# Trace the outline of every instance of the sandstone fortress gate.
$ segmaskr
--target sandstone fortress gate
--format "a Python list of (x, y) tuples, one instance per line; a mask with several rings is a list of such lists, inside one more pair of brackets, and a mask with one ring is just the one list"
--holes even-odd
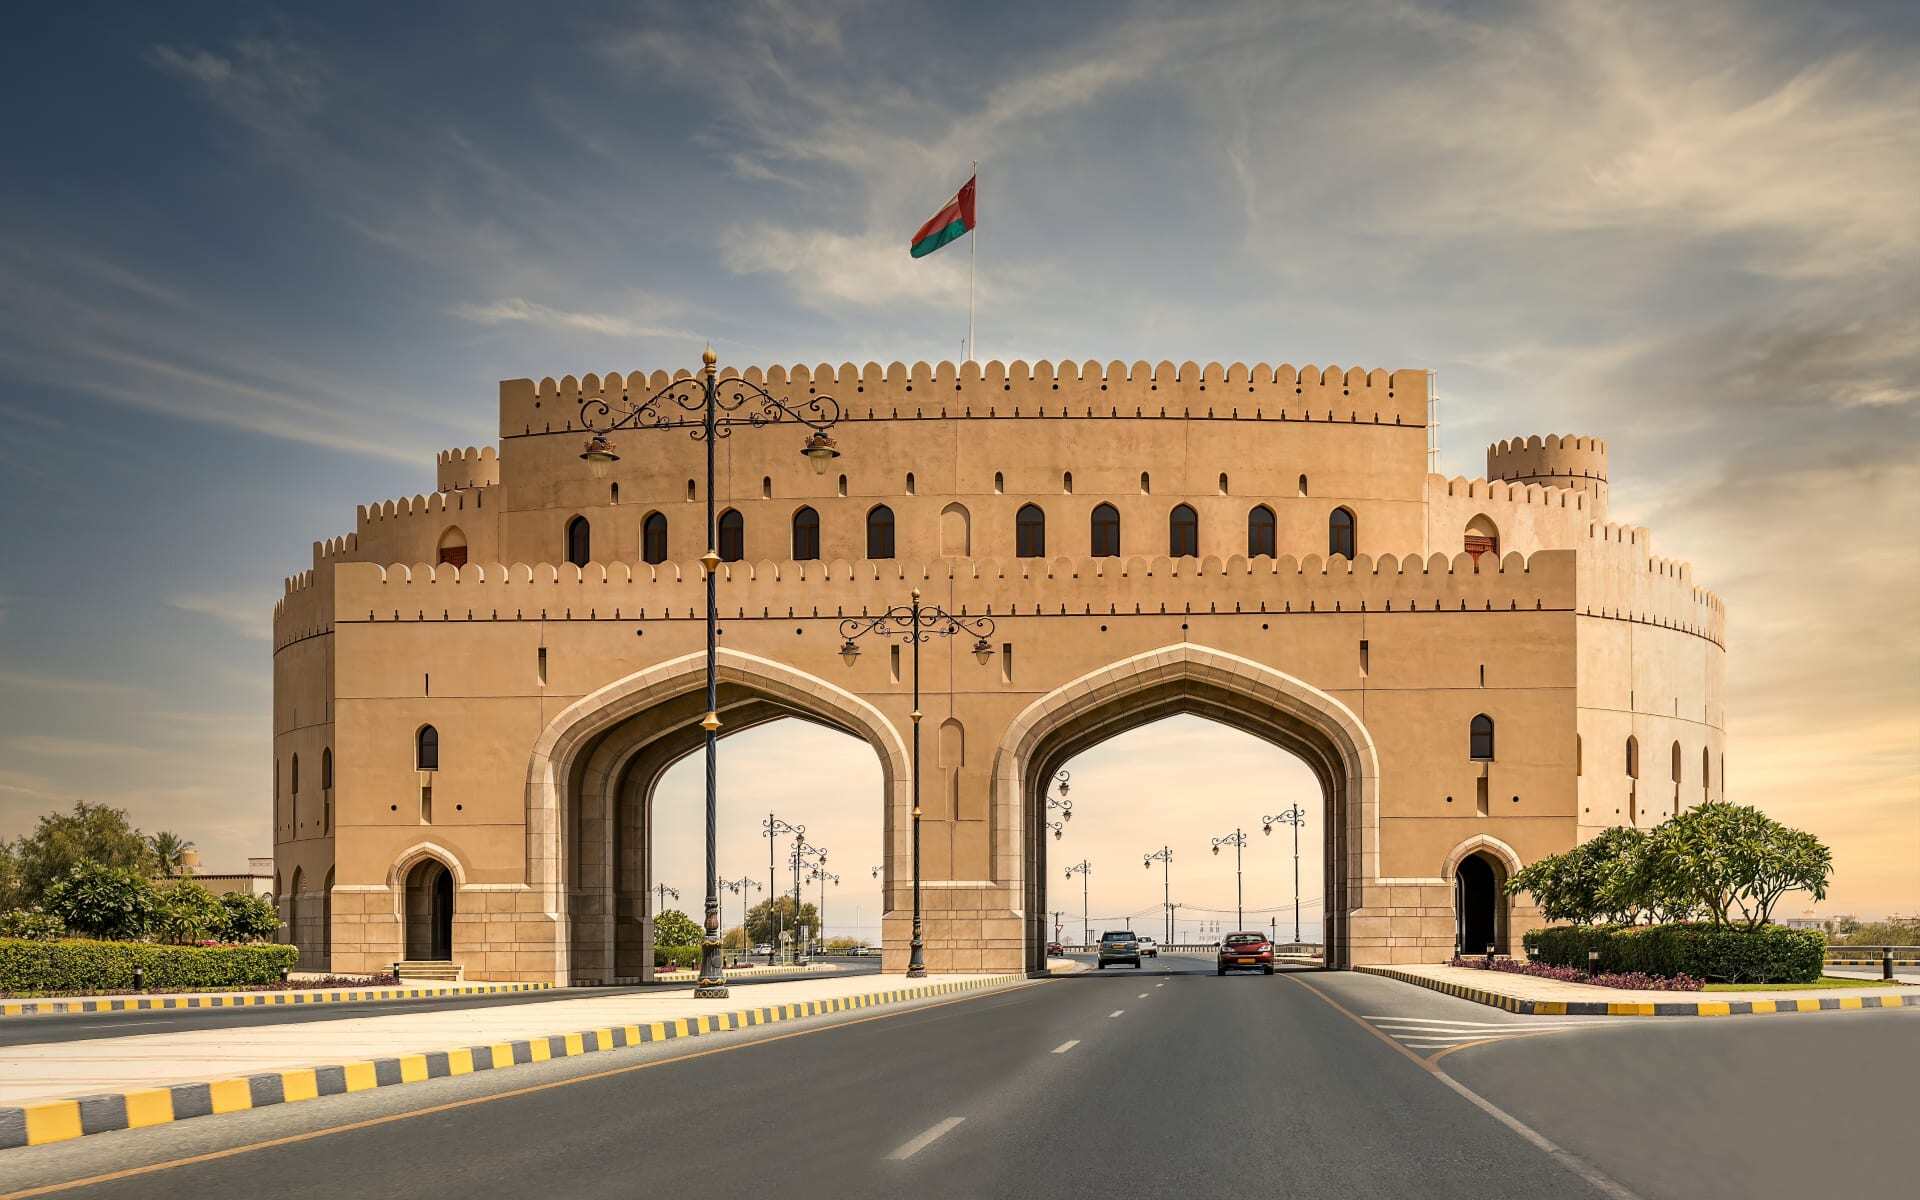
[[(1427, 373), (1254, 366), (997, 363), (744, 370), (790, 404), (830, 394), (844, 407), (838, 462), (817, 476), (792, 420), (739, 431), (718, 443), (722, 734), (792, 715), (845, 731), (870, 745), (884, 768), (885, 968), (903, 970), (911, 914), (908, 804), (909, 680), (881, 643), (849, 665), (840, 655), (839, 619), (903, 603), (914, 586), (952, 612), (992, 616), (998, 628), (989, 662), (937, 640), (926, 649), (923, 782), (927, 961), (932, 971), (1030, 969), (1042, 959), (1047, 840), (1039, 836), (1041, 783), (1078, 751), (1170, 713), (1198, 713), (1269, 740), (1306, 760), (1325, 788), (1327, 945), (1332, 964), (1442, 960), (1456, 948), (1511, 947), (1537, 914), (1497, 892), (1520, 865), (1619, 823), (1649, 825), (1723, 790), (1724, 609), (1683, 564), (1654, 556), (1648, 530), (1609, 523), (1606, 444), (1590, 437), (1521, 437), (1489, 447), (1486, 480), (1429, 475)], [(499, 446), (442, 453), (433, 493), (361, 507), (352, 533), (320, 543), (275, 608), (274, 803), (277, 896), (305, 966), (365, 972), (404, 958), (453, 960), (471, 977), (606, 981), (650, 974), (649, 801), (663, 771), (699, 744), (703, 684), (704, 447), (681, 430), (618, 430), (612, 471), (595, 479), (582, 461), (584, 401), (644, 398), (673, 378), (658, 372), (501, 383)], [(755, 799), (729, 787), (722, 755), (722, 821), (754, 819)]]

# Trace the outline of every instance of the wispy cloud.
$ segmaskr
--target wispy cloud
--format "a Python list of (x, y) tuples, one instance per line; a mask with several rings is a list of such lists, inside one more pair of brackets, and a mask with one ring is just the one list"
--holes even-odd
[(271, 636), (271, 622), (272, 604), (270, 596), (251, 591), (225, 594), (196, 593), (173, 596), (167, 602), (173, 607), (182, 611), (210, 618), (245, 637), (256, 640), (269, 640)]
[(553, 330), (584, 333), (613, 338), (653, 337), (691, 339), (698, 335), (686, 329), (656, 322), (647, 318), (602, 311), (567, 310), (538, 303), (522, 297), (508, 297), (488, 303), (461, 303), (450, 311), (460, 319), (482, 325), (525, 324)]

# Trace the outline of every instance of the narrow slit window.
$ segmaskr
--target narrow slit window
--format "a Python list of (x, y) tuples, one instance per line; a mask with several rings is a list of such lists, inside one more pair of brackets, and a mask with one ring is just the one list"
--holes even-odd
[(548, 683), (548, 649), (544, 646), (537, 648), (537, 680), (539, 685), (544, 686)]

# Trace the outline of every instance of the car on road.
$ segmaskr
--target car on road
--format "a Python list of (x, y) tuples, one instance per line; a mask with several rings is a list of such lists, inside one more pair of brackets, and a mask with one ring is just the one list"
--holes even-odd
[(1147, 936), (1143, 936), (1138, 939), (1140, 952), (1143, 957), (1158, 957), (1158, 945), (1156, 940)]
[(1274, 973), (1273, 947), (1266, 935), (1256, 932), (1236, 932), (1227, 934), (1220, 944), (1217, 954), (1217, 974), (1224, 976), (1230, 970), (1259, 969), (1269, 976)]
[(865, 945), (861, 945), (850, 948), (845, 952), (849, 956), (865, 957), (872, 956), (877, 956), (881, 953), (878, 949)]
[(1107, 965), (1125, 962), (1138, 969), (1142, 966), (1140, 941), (1132, 931), (1104, 931), (1098, 947), (1097, 968), (1104, 969)]
[(770, 945), (764, 944), (754, 945), (750, 954), (757, 956), (765, 956), (772, 953), (773, 949)]
[(1065, 955), (1064, 946), (1059, 941), (1048, 941), (1045, 953), (1049, 955)]

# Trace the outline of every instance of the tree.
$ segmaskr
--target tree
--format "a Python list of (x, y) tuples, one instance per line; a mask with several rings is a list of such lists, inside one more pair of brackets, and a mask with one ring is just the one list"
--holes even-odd
[(96, 862), (81, 862), (46, 888), (45, 909), (62, 919), (70, 930), (89, 936), (106, 939), (127, 940), (144, 938), (154, 922), (160, 904), (155, 890), (144, 873), (125, 867), (104, 865)]
[(746, 949), (751, 947), (752, 943), (744, 927), (733, 927), (726, 930), (722, 939), (722, 946), (728, 949)]
[(25, 897), (20, 858), (15, 843), (0, 838), (0, 911), (7, 911), (26, 906), (27, 902)]
[(20, 894), (15, 902), (21, 905), (43, 904), (48, 889), (81, 862), (126, 869), (144, 876), (152, 874), (156, 862), (151, 845), (120, 809), (78, 801), (70, 813), (43, 814), (34, 832), (19, 839), (12, 847), (17, 858)]
[(160, 874), (165, 877), (174, 878), (183, 872), (186, 852), (194, 848), (194, 843), (168, 831), (162, 831), (150, 836), (148, 842)]
[(243, 893), (229, 893), (219, 897), (224, 913), (224, 920), (220, 934), (223, 940), (237, 943), (263, 940), (276, 935), (279, 925), (278, 915), (272, 900)]
[(816, 935), (820, 928), (817, 910), (813, 904), (801, 903), (796, 916), (794, 900), (790, 894), (783, 894), (754, 906), (747, 915), (746, 929), (755, 944), (777, 944), (777, 937), (781, 929), (793, 934), (797, 925), (807, 925)]
[(227, 923), (227, 910), (218, 898), (201, 885), (188, 881), (180, 881), (160, 890), (152, 930), (165, 940), (177, 944), (187, 944), (223, 938)]
[(1831, 850), (1812, 835), (1783, 825), (1751, 807), (1711, 801), (1689, 809), (1663, 823), (1649, 836), (1647, 869), (1667, 882), (1675, 893), (1688, 899), (1717, 925), (1731, 924), (1736, 916), (1749, 928), (1767, 923), (1778, 900), (1788, 891), (1805, 890), (1817, 901), (1824, 898), (1832, 867)]
[(656, 914), (654, 918), (654, 944), (658, 947), (675, 947), (699, 945), (702, 938), (702, 930), (690, 917), (676, 910), (666, 910)]

